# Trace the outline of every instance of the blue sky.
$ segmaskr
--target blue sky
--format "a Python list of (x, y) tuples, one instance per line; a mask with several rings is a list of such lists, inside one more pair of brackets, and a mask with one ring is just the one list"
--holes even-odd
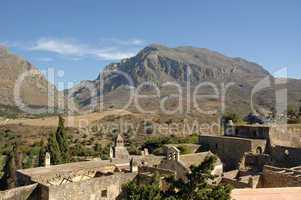
[(270, 0), (235, 1), (201, 0), (180, 1), (170, 0), (154, 0), (150, 1), (140, 0), (119, 1), (115, 0), (106, 1), (94, 0), (61, 1), (55, 0), (47, 1), (29, 0), (23, 1), (12, 0), (0, 2), (0, 43), (9, 46), (11, 51), (21, 55), (41, 69), (52, 67), (56, 69), (65, 71), (64, 79), (70, 81), (77, 81), (96, 78), (98, 74), (106, 64), (117, 61), (124, 57), (133, 56), (138, 50), (151, 43), (160, 43), (172, 47), (183, 45), (208, 48), (233, 57), (242, 57), (261, 64), (271, 72), (284, 67), (288, 67), (288, 75), (295, 78), (301, 78), (301, 1), (295, 0), (280, 1)]

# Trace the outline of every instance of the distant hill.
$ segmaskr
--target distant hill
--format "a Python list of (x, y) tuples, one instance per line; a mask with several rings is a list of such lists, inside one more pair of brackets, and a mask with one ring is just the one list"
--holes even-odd
[[(103, 101), (107, 107), (122, 107), (123, 103), (127, 101), (129, 92), (127, 86), (131, 85), (122, 74), (115, 72), (120, 71), (128, 75), (133, 81), (132, 86), (136, 87), (143, 82), (152, 82), (160, 87), (162, 96), (161, 99), (174, 93), (171, 88), (162, 87), (163, 84), (168, 81), (179, 83), (183, 89), (185, 98), (187, 91), (187, 80), (191, 85), (189, 86), (192, 91), (200, 83), (208, 81), (218, 85), (221, 83), (234, 83), (228, 91), (226, 99), (227, 109), (243, 114), (250, 112), (250, 97), (252, 89), (262, 80), (267, 77), (274, 83), (275, 79), (270, 73), (261, 66), (253, 62), (248, 61), (242, 58), (232, 58), (210, 50), (202, 48), (186, 47), (169, 48), (165, 46), (155, 44), (146, 47), (140, 51), (137, 55), (131, 58), (125, 59), (118, 63), (114, 63), (106, 66), (102, 73), (94, 81), (85, 81), (73, 88), (71, 96), (75, 98), (78, 105), (84, 109), (90, 108), (92, 103)], [(275, 102), (274, 86), (258, 93), (255, 97), (256, 104), (269, 110), (273, 110)], [(287, 85), (289, 97), (289, 104), (297, 105), (301, 97), (301, 81), (290, 79)], [(158, 110), (158, 102), (146, 100), (141, 104), (153, 110)], [(98, 88), (98, 92), (91, 95), (86, 88), (87, 85), (93, 85)], [(205, 88), (198, 93), (210, 94), (214, 94), (210, 88)], [(203, 107), (207, 108), (211, 101), (202, 102)], [(172, 108), (175, 104), (172, 99), (169, 106)], [(192, 102), (184, 102), (187, 104)], [(188, 70), (190, 68), (190, 75)]]
[(25, 104), (34, 107), (48, 107), (48, 88), (52, 88), (55, 95), (57, 92), (56, 88), (48, 82), (41, 72), (30, 63), (24, 59), (20, 57), (9, 52), (9, 50), (4, 47), (0, 47), (0, 111), (6, 110), (4, 111), (7, 112), (11, 111), (17, 113), (19, 109), (15, 108), (16, 105), (14, 95), (14, 91), (17, 79), (24, 73), (31, 71), (34, 71), (34, 73), (26, 77), (21, 84), (20, 91), (20, 96)]

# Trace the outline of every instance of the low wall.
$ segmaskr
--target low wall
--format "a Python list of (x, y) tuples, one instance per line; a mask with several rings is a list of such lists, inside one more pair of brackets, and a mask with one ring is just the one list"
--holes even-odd
[(300, 187), (301, 185), (301, 177), (299, 177), (301, 174), (301, 172), (292, 170), (290, 169), (273, 167), (271, 166), (265, 166), (263, 170), (262, 183), (262, 187), (266, 188), (283, 187)]
[(93, 200), (103, 199), (110, 200), (115, 200), (120, 194), (122, 190), (122, 185), (125, 184), (134, 179), (138, 175), (135, 173), (118, 173), (113, 175), (100, 177), (98, 178), (93, 178), (86, 181), (78, 182), (71, 183), (57, 186), (51, 186), (47, 189), (49, 189), (49, 200), (84, 200), (82, 199)]
[(4, 191), (0, 191), (0, 200), (28, 200), (37, 199), (35, 196), (35, 191), (38, 185), (39, 184), (35, 184), (27, 186), (19, 187), (12, 189)]
[(236, 179), (226, 178), (222, 178), (221, 184), (224, 185), (230, 185), (235, 188), (251, 188), (251, 185), (249, 183), (245, 183), (240, 181)]

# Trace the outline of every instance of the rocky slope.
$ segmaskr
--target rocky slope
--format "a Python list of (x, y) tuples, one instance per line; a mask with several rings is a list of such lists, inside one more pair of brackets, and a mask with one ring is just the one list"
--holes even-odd
[(52, 88), (52, 92), (53, 90), (55, 95), (57, 92), (56, 88), (48, 82), (44, 76), (30, 63), (24, 59), (17, 56), (9, 52), (9, 50), (3, 47), (0, 47), (0, 103), (2, 106), (15, 107), (16, 105), (14, 92), (18, 79), (24, 74), (31, 71), (33, 72), (24, 78), (24, 80), (20, 85), (20, 96), (23, 101), (26, 105), (32, 106), (36, 106), (40, 107), (48, 106), (48, 88)]

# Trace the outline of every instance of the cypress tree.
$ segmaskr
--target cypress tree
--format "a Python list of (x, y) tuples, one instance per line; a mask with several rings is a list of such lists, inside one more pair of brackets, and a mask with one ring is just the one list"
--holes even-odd
[(59, 147), (60, 153), (61, 151), (62, 162), (65, 163), (66, 163), (70, 161), (70, 154), (69, 149), (68, 138), (65, 132), (64, 124), (64, 120), (62, 116), (59, 116), (59, 120), (58, 127), (56, 133), (56, 139)]
[(56, 136), (55, 134), (51, 134), (48, 139), (48, 144), (47, 149), (51, 156), (51, 164), (55, 165), (60, 164), (62, 163), (62, 159), (61, 154), (58, 143), (57, 144)]
[(45, 165), (44, 161), (45, 162), (46, 149), (45, 144), (43, 138), (40, 142), (40, 149), (38, 157), (38, 166), (40, 167)]

